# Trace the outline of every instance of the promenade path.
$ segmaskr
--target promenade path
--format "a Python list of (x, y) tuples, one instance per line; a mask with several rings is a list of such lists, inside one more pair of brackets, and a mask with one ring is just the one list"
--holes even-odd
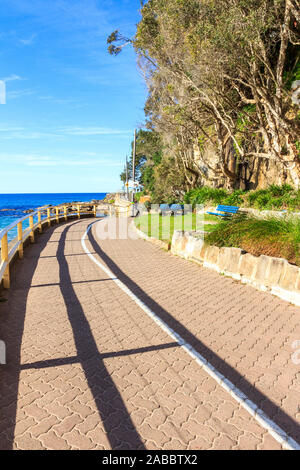
[[(3, 293), (8, 301), (0, 304), (0, 338), (7, 344), (7, 365), (0, 367), (0, 449), (281, 449), (280, 443), (226, 391), (120, 287), (84, 251), (81, 239), (92, 219), (82, 219), (51, 227), (37, 238), (37, 242), (25, 249), (25, 259), (14, 264), (12, 271), (12, 289)], [(106, 266), (146, 305), (243, 392), (289, 435), (300, 443), (299, 376), (300, 366), (292, 362), (292, 342), (300, 339), (300, 309), (274, 297), (165, 252), (143, 240), (117, 239), (97, 240), (97, 227), (105, 221), (96, 221), (87, 236), (86, 245), (94, 258)]]

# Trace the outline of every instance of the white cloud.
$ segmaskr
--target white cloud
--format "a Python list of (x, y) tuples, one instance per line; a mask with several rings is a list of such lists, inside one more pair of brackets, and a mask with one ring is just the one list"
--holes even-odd
[[(22, 159), (28, 167), (29, 166), (33, 167), (62, 166), (74, 167), (81, 166), (85, 167), (87, 166), (96, 167), (94, 166), (111, 167), (122, 167), (124, 164), (124, 162), (114, 161), (108, 158), (95, 159), (78, 157), (73, 158), (59, 157), (55, 157), (32, 155), (28, 156), (24, 155)], [(20, 158), (20, 155), (17, 157)]]
[(26, 163), (27, 166), (40, 166), (38, 167), (45, 166), (58, 166), (56, 161), (46, 161), (38, 160), (34, 161), (34, 160)]
[[(37, 139), (49, 137), (60, 139), (70, 136), (86, 137), (91, 136), (112, 136), (121, 138), (130, 136), (133, 132), (130, 130), (125, 130), (106, 127), (88, 126), (70, 126), (55, 128), (39, 129), (35, 130), (23, 127), (8, 126), (0, 123), (0, 127), (1, 139), (9, 140), (12, 139)], [(11, 99), (22, 96), (22, 91), (18, 92), (11, 92)], [(34, 93), (29, 90), (25, 93), (25, 90), (23, 90), (24, 95), (28, 95)]]
[(22, 139), (29, 140), (40, 139), (49, 137), (53, 138), (54, 137), (57, 139), (63, 137), (60, 135), (58, 135), (54, 133), (35, 131), (30, 131), (26, 129), (22, 128), (24, 129), (17, 130), (5, 131), (3, 129), (3, 134), (1, 135), (1, 139), (4, 140), (11, 140)]
[(5, 0), (11, 4), (12, 3), (23, 15), (30, 15), (36, 18), (43, 26), (46, 25), (50, 30), (50, 28), (58, 30), (65, 29), (67, 25), (70, 28), (89, 28), (100, 29), (98, 28), (107, 24), (106, 19), (107, 14), (105, 10), (101, 9), (98, 5), (97, 0), (51, 0), (51, 2), (45, 2), (45, 0), (32, 0), (28, 1), (20, 0)]
[(27, 39), (19, 39), (19, 42), (23, 44), (25, 46), (29, 46), (33, 44), (35, 39), (37, 36), (37, 34), (33, 33), (35, 34), (33, 34)]
[(20, 80), (24, 80), (21, 77), (15, 74), (11, 74), (11, 75), (7, 77), (2, 79), (2, 81), (6, 82)]
[(129, 130), (123, 130), (111, 128), (99, 127), (89, 127), (72, 126), (68, 127), (59, 128), (58, 131), (59, 132), (63, 133), (65, 135), (76, 135), (80, 136), (99, 135), (129, 135), (133, 132)]
[(57, 98), (51, 95), (43, 95), (38, 97), (40, 100), (47, 101), (54, 103), (61, 104), (73, 104), (78, 102), (74, 99), (71, 99)]
[[(4, 133), (11, 132), (17, 132), (22, 131), (25, 129), (22, 127), (16, 127), (3, 124), (0, 124), (0, 132), (6, 132)], [(3, 136), (0, 137), (3, 138)]]
[(8, 99), (15, 99), (20, 98), (25, 96), (29, 96), (35, 94), (35, 93), (33, 90), (29, 89), (24, 89), (22, 90), (7, 91), (6, 95)]
[[(75, 156), (54, 156), (24, 153), (9, 154), (10, 161), (18, 162), (19, 164), (31, 167), (43, 167), (62, 166), (75, 167), (79, 166), (86, 167), (88, 166), (93, 167), (99, 166), (106, 167), (123, 167), (125, 163), (118, 160), (114, 160), (114, 155), (106, 154), (102, 156), (92, 152), (83, 152)], [(3, 152), (0, 156), (0, 161), (7, 161), (8, 155)], [(93, 155), (96, 158), (92, 158)]]

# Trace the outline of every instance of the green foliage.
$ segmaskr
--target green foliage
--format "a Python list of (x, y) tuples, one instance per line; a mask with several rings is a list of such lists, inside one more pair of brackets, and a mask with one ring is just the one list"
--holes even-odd
[(292, 192), (293, 191), (293, 187), (291, 185), (285, 184), (281, 185), (281, 186), (273, 184), (271, 184), (268, 189), (270, 193), (271, 193), (273, 197), (283, 196)]
[[(135, 177), (144, 188), (144, 192), (150, 194), (154, 191), (155, 179), (154, 171), (155, 167), (159, 165), (162, 159), (162, 144), (160, 135), (156, 131), (140, 129), (137, 133), (136, 144)], [(128, 169), (129, 177), (131, 179), (133, 163), (133, 141), (131, 144), (131, 153), (128, 164)], [(125, 182), (126, 178), (126, 172), (124, 169), (120, 176), (122, 182)]]
[(299, 140), (295, 142), (295, 144), (298, 154), (298, 158), (300, 161), (300, 142)]
[(207, 243), (218, 246), (239, 247), (256, 255), (264, 254), (272, 256), (287, 258), (290, 262), (300, 264), (300, 218), (286, 216), (277, 218), (272, 217), (265, 219), (260, 219), (253, 217), (242, 218), (236, 217), (229, 220), (222, 220), (215, 226), (213, 231), (207, 235), (205, 239)]
[(144, 195), (144, 192), (142, 191), (140, 192), (136, 192), (135, 194), (135, 198), (136, 202), (139, 202), (140, 198)]
[(204, 186), (204, 187), (194, 189), (185, 194), (184, 202), (188, 204), (192, 204), (194, 206), (197, 204), (202, 204), (207, 205), (209, 203), (215, 205), (221, 204), (230, 205), (239, 205), (243, 203), (243, 197), (244, 192), (241, 190), (236, 190), (231, 193), (228, 192), (224, 189), (216, 189)]
[(150, 201), (146, 201), (145, 200), (144, 205), (147, 211), (150, 211), (151, 207), (151, 202)]
[(125, 45), (132, 43), (132, 39), (124, 37), (118, 30), (116, 30), (111, 33), (107, 39), (108, 49), (109, 54), (115, 56), (119, 55)]
[(248, 105), (244, 107), (243, 107), (242, 111), (238, 113), (238, 116), (236, 122), (236, 127), (238, 131), (242, 131), (243, 132), (249, 125), (251, 119), (251, 115), (255, 115), (256, 111), (256, 105)]
[[(295, 143), (299, 153), (300, 145), (298, 141), (299, 127), (289, 91), (293, 81), (300, 78), (297, 44), (298, 25), (295, 21), (296, 1), (290, 2), (289, 9), (285, 0), (141, 0), (141, 17), (133, 38), (125, 38), (116, 29), (107, 40), (109, 51), (112, 55), (117, 55), (127, 43), (133, 45), (149, 91), (145, 109), (148, 127), (151, 131), (140, 131), (138, 136), (137, 177), (146, 190), (158, 201), (171, 201), (180, 199), (184, 191), (204, 183), (213, 171), (221, 175), (219, 185), (235, 182), (240, 178), (244, 184), (235, 187), (244, 187), (248, 183), (246, 171), (239, 171), (247, 162), (253, 183), (264, 165), (256, 165), (262, 153), (271, 156), (278, 162), (278, 176), (282, 165), (281, 155), (286, 153), (285, 141)], [(248, 202), (242, 193), (228, 194), (197, 189), (195, 193), (186, 197), (196, 203), (221, 203), (241, 204)], [(291, 207), (297, 199), (298, 195), (276, 194), (269, 192), (255, 195), (248, 200), (251, 206), (261, 208), (279, 208), (281, 204)], [(214, 151), (204, 155), (212, 146)], [(274, 145), (276, 137), (279, 148)], [(291, 177), (295, 179), (295, 174), (291, 171)]]
[(225, 189), (216, 189), (208, 187), (203, 186), (203, 187), (194, 189), (185, 194), (184, 199), (185, 204), (191, 204), (194, 206), (197, 204), (205, 204), (209, 202), (213, 204), (219, 204), (223, 202), (229, 195)]
[(262, 194), (257, 197), (256, 202), (256, 207), (259, 209), (270, 208), (271, 205), (270, 202), (272, 198), (270, 194), (268, 193), (264, 194)]
[(296, 66), (290, 70), (285, 70), (283, 76), (285, 83), (285, 85), (286, 89), (290, 90), (294, 81), (299, 80), (300, 80), (300, 71), (299, 52), (298, 55), (298, 61)]
[(224, 203), (225, 205), (240, 206), (242, 205), (244, 201), (243, 199), (244, 191), (240, 190), (234, 190), (230, 195), (225, 198)]
[(281, 210), (286, 209), (295, 210), (300, 209), (300, 190), (296, 191), (289, 184), (277, 185), (269, 185), (270, 188), (253, 191), (249, 191), (235, 190), (231, 193), (223, 189), (216, 189), (204, 186), (200, 188), (196, 188), (186, 193), (184, 197), (184, 202), (195, 206), (196, 204), (213, 205), (223, 204), (226, 205), (232, 205), (242, 207), (251, 207), (262, 210)]
[(268, 189), (254, 191), (250, 192), (246, 195), (245, 201), (245, 205), (259, 209), (266, 209), (270, 210), (275, 209), (300, 209), (300, 191), (295, 191), (290, 185), (286, 184), (281, 186), (272, 184)]

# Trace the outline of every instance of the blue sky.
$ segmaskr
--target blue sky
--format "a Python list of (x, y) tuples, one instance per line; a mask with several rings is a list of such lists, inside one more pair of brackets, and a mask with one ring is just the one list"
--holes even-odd
[(125, 157), (129, 152), (134, 128), (140, 126), (144, 119), (143, 107), (147, 91), (137, 66), (134, 51), (128, 48), (116, 58), (107, 53), (106, 40), (108, 35), (116, 29), (129, 36), (134, 33), (136, 24), (139, 20), (140, 0), (0, 0), (0, 59), (1, 63), (0, 80), (6, 81), (6, 104), (0, 104), (0, 162), (1, 166), (0, 193), (61, 192), (104, 192), (117, 190), (121, 187), (119, 175), (124, 166)]

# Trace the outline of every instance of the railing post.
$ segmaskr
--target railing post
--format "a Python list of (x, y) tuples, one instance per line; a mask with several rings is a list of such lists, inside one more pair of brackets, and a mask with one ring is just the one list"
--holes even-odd
[(51, 214), (51, 210), (49, 209), (47, 209), (47, 218), (49, 228), (51, 225), (51, 218), (50, 220)]
[(56, 207), (56, 222), (59, 223), (59, 209), (60, 208)]
[(97, 207), (98, 206), (94, 205), (94, 217), (98, 216), (97, 215)]
[(18, 250), (19, 254), (19, 258), (22, 259), (23, 257), (23, 233), (22, 222), (19, 222), (18, 225), (18, 242), (20, 243), (19, 246)]
[(80, 205), (77, 205), (77, 209), (78, 219), (80, 219)]
[(41, 213), (42, 212), (38, 211), (38, 219), (39, 227), (38, 225), (39, 229), (39, 233), (42, 233), (42, 228), (41, 217)]
[(64, 206), (64, 216), (66, 222), (68, 220), (67, 213), (67, 206)]
[(31, 243), (34, 243), (34, 229), (33, 216), (30, 216), (29, 219), (29, 225), (31, 230), (30, 235), (30, 239)]
[[(1, 257), (3, 262), (7, 262), (8, 263), (8, 240), (7, 233), (5, 233), (1, 241)], [(3, 277), (3, 284), (4, 288), (9, 289), (10, 287), (10, 277), (9, 264), (7, 264)]]

